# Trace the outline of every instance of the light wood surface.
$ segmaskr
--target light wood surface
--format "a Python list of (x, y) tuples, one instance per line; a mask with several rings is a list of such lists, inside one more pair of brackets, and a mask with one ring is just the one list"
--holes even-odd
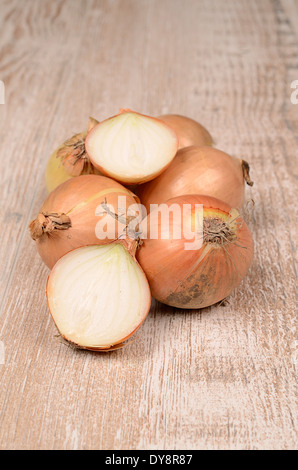
[[(0, 104), (1, 258), (0, 289), (0, 449), (297, 449), (297, 391), (298, 335), (295, 296), (295, 249), (297, 242), (297, 182), (298, 105), (291, 103), (291, 82), (298, 79), (298, 3), (294, 0), (0, 0), (0, 77), (5, 87), (5, 104)], [(251, 163), (254, 186), (246, 191), (247, 199), (254, 198), (255, 206), (246, 216), (255, 240), (255, 257), (247, 278), (222, 307), (218, 305), (198, 311), (178, 311), (153, 301), (149, 316), (132, 343), (122, 350), (102, 355), (73, 349), (60, 341), (46, 305), (45, 288), (48, 271), (41, 261), (27, 230), (28, 223), (36, 215), (45, 196), (44, 171), (49, 154), (67, 138), (85, 128), (89, 115), (101, 120), (118, 112), (118, 108), (130, 108), (146, 114), (181, 113), (198, 120), (212, 133), (217, 147)]]

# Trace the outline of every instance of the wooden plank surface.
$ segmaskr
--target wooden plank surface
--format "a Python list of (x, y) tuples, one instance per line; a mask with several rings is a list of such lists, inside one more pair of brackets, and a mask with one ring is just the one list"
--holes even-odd
[[(295, 296), (295, 271), (297, 175), (298, 105), (291, 103), (291, 82), (298, 79), (298, 3), (294, 0), (52, 0), (0, 0), (0, 79), (5, 85), (5, 104), (0, 104), (0, 172), (1, 192), (0, 213), (1, 233), (0, 256), (0, 449), (297, 449), (297, 389), (298, 337)], [(26, 228), (46, 196), (43, 178), (46, 162), (53, 149), (72, 134), (83, 129), (90, 114), (99, 120), (116, 113), (119, 108), (130, 108), (146, 114), (181, 113), (198, 120), (212, 133), (218, 148), (249, 160), (255, 185), (245, 193), (256, 202), (254, 209), (248, 216), (256, 247), (254, 262), (246, 279), (230, 297), (227, 305), (210, 307), (199, 311), (175, 310), (153, 301), (149, 316), (132, 344), (121, 350), (105, 355), (74, 350), (60, 341), (46, 305), (45, 288), (48, 271), (39, 258)]]

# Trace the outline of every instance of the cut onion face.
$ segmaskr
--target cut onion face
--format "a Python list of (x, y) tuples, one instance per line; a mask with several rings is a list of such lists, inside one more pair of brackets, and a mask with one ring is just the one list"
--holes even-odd
[(63, 338), (80, 348), (94, 350), (107, 350), (116, 349), (138, 329), (145, 319), (149, 311), (151, 302), (151, 295), (147, 280), (142, 270), (131, 254), (121, 243), (116, 242), (103, 246), (85, 246), (72, 251), (64, 256), (57, 262), (48, 278), (47, 287), (47, 299), (50, 312), (58, 330)]
[(117, 115), (103, 121), (92, 129), (87, 135), (85, 144), (87, 152), (93, 165), (104, 174), (126, 184), (138, 184), (152, 179), (163, 171), (170, 163), (173, 159), (178, 149), (178, 141), (176, 133), (167, 125), (159, 119), (153, 118), (128, 110), (123, 110)]

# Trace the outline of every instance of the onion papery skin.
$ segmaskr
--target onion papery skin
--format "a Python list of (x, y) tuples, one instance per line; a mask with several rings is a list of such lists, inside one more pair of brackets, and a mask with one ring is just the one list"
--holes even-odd
[[(94, 244), (98, 245), (102, 245), (110, 243), (120, 236), (125, 236), (125, 231), (126, 223), (115, 220), (115, 233), (107, 234), (106, 238), (100, 240), (96, 234), (96, 224), (104, 217), (108, 217), (103, 207), (102, 215), (97, 215), (99, 209), (104, 202), (110, 207), (115, 208), (117, 214), (119, 197), (125, 198), (126, 209), (133, 205), (138, 203), (138, 198), (129, 190), (119, 183), (107, 177), (98, 175), (83, 175), (78, 177), (72, 178), (63, 183), (50, 193), (40, 208), (39, 216), (33, 221), (29, 225), (32, 238), (36, 241), (37, 251), (46, 265), (51, 269), (61, 256), (74, 249), (82, 246)], [(39, 233), (36, 237), (34, 234), (39, 227), (37, 222), (39, 217), (43, 217), (43, 214), (61, 214), (70, 221), (68, 225), (65, 229), (60, 229), (58, 224), (52, 231)]]
[(49, 193), (62, 183), (73, 177), (66, 171), (64, 167), (61, 163), (61, 160), (57, 158), (57, 153), (61, 147), (57, 148), (51, 155), (48, 161), (45, 174), (45, 178), (46, 188)]
[(219, 199), (225, 202), (231, 206), (240, 210), (243, 205), (245, 196), (245, 182), (241, 160), (213, 147), (201, 147), (191, 146), (178, 151), (175, 158), (166, 170), (160, 175), (152, 181), (138, 187), (136, 191), (148, 214), (150, 211), (150, 204), (159, 204), (165, 202), (171, 198), (186, 194), (205, 194)]
[(68, 342), (78, 348), (101, 352), (108, 352), (127, 346), (127, 341), (139, 328), (147, 317), (151, 304), (151, 293), (146, 276), (134, 256), (135, 248), (130, 251), (125, 241), (118, 241), (105, 246), (93, 245), (78, 248), (71, 251), (59, 259), (52, 269), (47, 281), (47, 301), (50, 313), (61, 336)]
[(173, 129), (162, 121), (156, 118), (138, 113), (128, 109), (123, 109), (116, 115), (102, 121), (88, 132), (85, 143), (87, 152), (93, 165), (103, 174), (112, 178), (126, 185), (141, 184), (154, 178), (163, 172), (168, 166), (176, 155), (178, 148), (178, 138)]
[(84, 149), (84, 144), (87, 133), (99, 122), (93, 118), (89, 118), (89, 122), (88, 129), (75, 135), (57, 148), (51, 155), (47, 163), (45, 174), (45, 178), (46, 188), (49, 193), (54, 190), (57, 186), (71, 178), (82, 175), (91, 174), (99, 175), (102, 173), (90, 163), (86, 154), (84, 160), (73, 158), (63, 159), (62, 155), (68, 150), (69, 154), (71, 154), (71, 148), (70, 143), (78, 143), (80, 142)]
[(183, 204), (190, 204), (192, 209), (192, 216), (194, 218), (195, 204), (203, 204), (203, 217), (204, 223), (214, 219), (225, 222), (229, 226), (234, 239), (226, 243), (222, 238), (219, 243), (210, 242), (205, 237), (202, 247), (197, 250), (186, 250), (184, 245), (190, 241), (183, 238), (175, 240), (170, 231), (170, 239), (162, 239), (160, 232), (156, 240), (150, 236), (150, 220), (153, 216), (153, 211), (142, 221), (143, 230), (147, 228), (149, 234), (144, 240), (137, 253), (137, 258), (148, 279), (152, 295), (155, 299), (163, 303), (177, 308), (194, 309), (203, 308), (214, 304), (226, 298), (240, 283), (247, 273), (253, 259), (253, 239), (249, 229), (237, 211), (218, 199), (206, 196), (194, 195), (188, 195), (173, 198), (165, 203), (169, 207), (173, 204), (178, 204), (182, 210)]
[(158, 119), (162, 120), (171, 127), (177, 134), (179, 143), (178, 150), (189, 146), (209, 146), (213, 145), (213, 141), (212, 137), (209, 132), (206, 128), (196, 121), (188, 117), (182, 115), (174, 114), (167, 114), (158, 116)]

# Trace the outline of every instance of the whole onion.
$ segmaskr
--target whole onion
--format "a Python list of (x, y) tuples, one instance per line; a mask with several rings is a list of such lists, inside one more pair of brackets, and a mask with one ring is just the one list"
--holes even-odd
[[(206, 196), (194, 195), (187, 195), (173, 198), (163, 204), (164, 214), (168, 214), (168, 231), (165, 225), (165, 218), (161, 217), (161, 208), (152, 211), (142, 222), (143, 232), (147, 234), (137, 253), (137, 258), (148, 279), (151, 290), (152, 296), (161, 302), (174, 307), (191, 309), (207, 307), (224, 299), (237, 287), (245, 276), (250, 266), (253, 256), (253, 241), (251, 233), (248, 227), (237, 211), (218, 199)], [(201, 207), (201, 231), (196, 231), (195, 219), (199, 216)], [(176, 213), (184, 214), (184, 207), (189, 207), (189, 212), (179, 220)], [(194, 234), (190, 231), (186, 233), (183, 229), (188, 223)], [(180, 227), (181, 236), (176, 236)]]
[(174, 114), (166, 114), (158, 116), (158, 119), (162, 120), (171, 127), (176, 133), (178, 137), (178, 143), (179, 141), (178, 149), (194, 145), (197, 146), (205, 146), (212, 145), (213, 141), (212, 137), (209, 132), (206, 128), (196, 121), (188, 117), (182, 115)]
[[(71, 250), (85, 245), (106, 244), (122, 236), (126, 236), (127, 219), (125, 214), (118, 215), (119, 196), (121, 197), (127, 210), (137, 205), (138, 199), (131, 191), (112, 179), (98, 175), (83, 175), (78, 177), (67, 180), (50, 193), (42, 205), (36, 219), (31, 222), (29, 226), (31, 236), (36, 242), (38, 252), (45, 264), (51, 269), (59, 258)], [(108, 221), (107, 233), (103, 232), (103, 238), (99, 238), (97, 226), (102, 222)]]
[(151, 181), (139, 186), (136, 191), (147, 211), (149, 213), (151, 204), (159, 204), (165, 202), (169, 199), (178, 196), (186, 194), (203, 194), (215, 197), (238, 209), (242, 207), (244, 201), (245, 189), (245, 183), (252, 185), (249, 175), (249, 166), (247, 162), (212, 147), (200, 147), (192, 146), (181, 149), (177, 152), (176, 156), (167, 169), (155, 179)]

